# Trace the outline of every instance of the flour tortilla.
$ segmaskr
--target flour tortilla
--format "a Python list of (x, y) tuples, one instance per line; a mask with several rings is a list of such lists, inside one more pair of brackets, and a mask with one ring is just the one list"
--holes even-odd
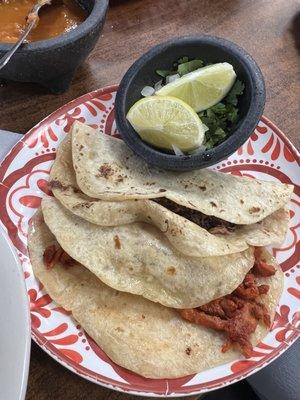
[(73, 126), (72, 133), (72, 150), (73, 160), (78, 186), (88, 196), (105, 200), (148, 199), (152, 198), (165, 197), (186, 207), (200, 211), (207, 215), (211, 215), (236, 224), (252, 224), (260, 221), (281, 208), (289, 202), (294, 186), (275, 182), (266, 182), (244, 177), (239, 177), (206, 169), (183, 173), (159, 170), (148, 165), (131, 151), (122, 140), (103, 134), (77, 121)]
[(254, 263), (253, 249), (249, 248), (243, 252), (219, 257), (206, 257), (200, 258), (184, 256), (173, 247), (161, 232), (150, 224), (140, 223), (135, 223), (113, 227), (103, 227), (93, 224), (78, 217), (68, 211), (55, 198), (44, 198), (42, 202), (42, 209), (45, 221), (48, 226), (64, 250), (73, 258), (86, 267), (105, 283), (114, 289), (140, 295), (148, 299), (162, 304), (169, 307), (180, 308), (190, 308), (199, 306), (219, 297), (232, 292), (243, 280), (246, 274)]
[(175, 248), (183, 254), (196, 257), (203, 257), (230, 254), (245, 250), (250, 245), (257, 246), (278, 245), (284, 240), (288, 226), (289, 214), (283, 207), (263, 220), (259, 223), (237, 227), (235, 232), (229, 235), (215, 235), (210, 233), (196, 224), (180, 216), (157, 203), (149, 199), (133, 200), (127, 200), (120, 202), (94, 199), (82, 193), (77, 184), (72, 161), (71, 134), (69, 134), (60, 145), (58, 149), (56, 159), (51, 169), (50, 180), (56, 184), (52, 190), (56, 198), (68, 209), (76, 215), (90, 222), (103, 226), (113, 226), (136, 222), (146, 222), (151, 223), (161, 230)]
[(52, 190), (56, 198), (68, 209), (76, 215), (88, 221), (101, 226), (114, 226), (136, 222), (146, 222), (151, 223), (163, 232), (168, 239), (176, 249), (182, 253), (191, 256), (200, 257), (214, 256), (234, 253), (245, 250), (249, 247), (245, 241), (234, 239), (231, 241), (224, 237), (220, 237), (211, 234), (207, 231), (194, 223), (174, 213), (166, 208), (155, 202), (147, 199), (122, 201), (122, 202), (93, 199), (82, 193), (77, 184), (72, 161), (71, 134), (69, 134), (60, 145), (58, 149), (56, 159), (52, 167), (50, 175), (50, 181), (56, 183)]
[[(236, 350), (231, 350), (225, 353), (220, 352), (225, 338), (221, 333), (183, 321), (176, 311), (152, 302), (141, 297), (117, 291), (105, 285), (83, 266), (76, 265), (67, 269), (58, 263), (53, 269), (47, 270), (43, 263), (43, 251), (50, 245), (56, 243), (55, 239), (46, 226), (39, 215), (29, 233), (28, 243), (31, 262), (35, 276), (39, 279), (52, 299), (71, 313), (78, 322), (112, 360), (118, 364), (147, 378), (176, 378), (200, 372), (208, 369), (240, 358), (240, 353)], [(269, 309), (273, 319), (275, 309), (282, 291), (283, 281), (283, 275), (278, 265), (274, 259), (267, 255), (268, 261), (276, 267), (277, 272), (274, 277), (260, 280), (270, 285), (270, 291), (264, 298), (264, 302)], [(267, 334), (267, 328), (259, 324), (252, 338), (253, 345), (257, 343)]]

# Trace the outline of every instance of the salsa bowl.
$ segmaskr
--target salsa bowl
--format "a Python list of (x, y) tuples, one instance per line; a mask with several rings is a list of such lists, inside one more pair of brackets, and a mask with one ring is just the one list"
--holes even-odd
[[(108, 6), (108, 0), (78, 0), (78, 3), (87, 11), (87, 18), (78, 26), (75, 29), (61, 35), (47, 40), (42, 40), (25, 44), (16, 53), (11, 60), (0, 72), (0, 79), (22, 82), (35, 82), (47, 88), (54, 93), (62, 93), (68, 88), (74, 74), (79, 65), (83, 62), (94, 47), (99, 37), (103, 27)], [(11, 49), (12, 44), (6, 43), (0, 43), (0, 58)]]

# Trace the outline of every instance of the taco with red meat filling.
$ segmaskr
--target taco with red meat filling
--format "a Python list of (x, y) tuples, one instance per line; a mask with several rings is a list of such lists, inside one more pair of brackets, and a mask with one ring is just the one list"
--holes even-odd
[(61, 247), (43, 220), (42, 214), (38, 213), (35, 217), (30, 229), (28, 241), (31, 261), (35, 275), (42, 283), (52, 299), (71, 313), (74, 318), (114, 362), (145, 377), (152, 378), (176, 378), (205, 370), (239, 358), (242, 354), (247, 357), (251, 356), (252, 349), (269, 331), (283, 287), (283, 274), (275, 259), (263, 248), (256, 250), (252, 268), (246, 273), (242, 282), (231, 292), (194, 309), (173, 309), (148, 300), (140, 296), (116, 290), (106, 285), (91, 272), (67, 254)]

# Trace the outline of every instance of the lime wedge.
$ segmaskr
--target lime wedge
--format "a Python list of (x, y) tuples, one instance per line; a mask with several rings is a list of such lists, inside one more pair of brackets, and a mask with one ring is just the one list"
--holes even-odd
[(201, 145), (204, 139), (205, 127), (196, 113), (190, 106), (179, 99), (168, 96), (150, 96), (137, 101), (130, 109), (127, 115), (128, 120), (142, 139), (150, 144), (160, 148), (172, 150), (174, 146), (183, 151), (193, 150)]
[(179, 79), (166, 85), (157, 91), (155, 95), (162, 96), (173, 96), (182, 100), (188, 104), (197, 112), (204, 110), (211, 107), (221, 101), (225, 97), (232, 87), (236, 78), (235, 72), (231, 64), (225, 62), (210, 65), (196, 70), (183, 76)]

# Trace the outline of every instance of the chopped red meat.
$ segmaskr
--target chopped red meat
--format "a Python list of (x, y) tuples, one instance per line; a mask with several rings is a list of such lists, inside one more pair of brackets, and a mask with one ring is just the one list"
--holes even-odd
[(228, 234), (234, 231), (236, 227), (236, 225), (216, 217), (204, 214), (199, 211), (180, 205), (164, 197), (160, 198), (152, 199), (156, 202), (175, 213), (193, 222), (213, 234)]
[[(258, 285), (256, 281), (256, 276), (268, 276), (264, 267), (256, 269), (256, 265), (260, 264), (260, 260), (256, 260), (255, 265), (250, 272), (246, 275), (244, 280), (233, 293), (214, 300), (200, 307), (193, 309), (178, 310), (182, 318), (194, 323), (213, 329), (224, 332), (227, 338), (222, 348), (223, 352), (228, 351), (233, 344), (238, 344), (245, 357), (251, 357), (253, 348), (250, 339), (252, 333), (254, 333), (260, 321), (269, 328), (271, 324), (271, 319), (267, 307), (260, 302), (261, 296), (267, 293), (269, 289), (269, 285)], [(275, 269), (267, 264), (263, 263), (272, 268), (272, 276), (275, 272)], [(268, 273), (271, 273), (271, 268), (268, 268)]]
[(59, 262), (65, 266), (65, 267), (69, 267), (77, 263), (74, 259), (67, 254), (59, 245), (53, 244), (54, 245), (49, 245), (45, 250), (43, 256), (43, 261), (47, 269), (51, 269)]
[(275, 274), (275, 268), (271, 265), (263, 261), (256, 261), (254, 265), (253, 271), (255, 275), (266, 277), (269, 277)]

